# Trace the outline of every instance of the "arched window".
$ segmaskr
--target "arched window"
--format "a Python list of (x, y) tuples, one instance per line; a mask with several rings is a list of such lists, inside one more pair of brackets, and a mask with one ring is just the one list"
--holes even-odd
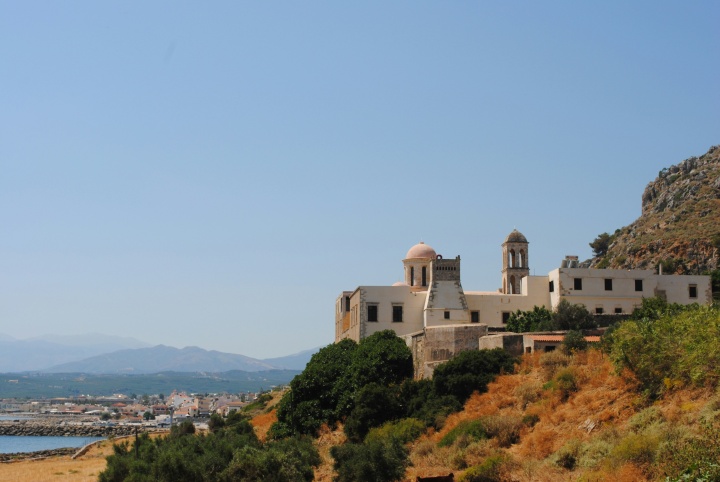
[(410, 286), (414, 286), (415, 284), (415, 272), (414, 267), (410, 267)]
[(422, 286), (427, 286), (427, 268), (424, 266), (423, 265), (421, 274), (422, 280), (421, 278)]
[(510, 278), (510, 287), (509, 294), (516, 294), (515, 285), (515, 278), (516, 277), (512, 276)]
[(520, 250), (519, 255), (519, 267), (521, 268), (525, 268), (527, 263), (525, 254), (524, 250)]
[(512, 268), (516, 268), (516, 254), (515, 252), (512, 248), (508, 253), (508, 266)]

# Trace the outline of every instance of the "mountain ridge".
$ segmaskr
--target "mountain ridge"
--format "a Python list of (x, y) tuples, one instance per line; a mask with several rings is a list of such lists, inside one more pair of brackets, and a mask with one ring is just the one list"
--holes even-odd
[(665, 274), (697, 274), (715, 271), (720, 264), (718, 254), (720, 247), (720, 146), (715, 145), (699, 157), (691, 157), (677, 164), (661, 170), (656, 178), (647, 185), (641, 197), (642, 213), (634, 222), (617, 230), (612, 234), (602, 233), (591, 245), (595, 255), (591, 260), (590, 267), (599, 268), (632, 269), (657, 269), (661, 266)]

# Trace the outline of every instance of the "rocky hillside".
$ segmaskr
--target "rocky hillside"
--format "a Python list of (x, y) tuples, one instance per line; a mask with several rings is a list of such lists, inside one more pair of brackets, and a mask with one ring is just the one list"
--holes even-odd
[(591, 267), (628, 269), (633, 268), (655, 269), (661, 264), (664, 273), (691, 274), (714, 270), (718, 268), (720, 241), (720, 146), (714, 146), (704, 155), (687, 159), (676, 165), (663, 169), (655, 180), (648, 184), (642, 196), (642, 214), (636, 221), (610, 235), (602, 235), (591, 244), (597, 256), (592, 261)]

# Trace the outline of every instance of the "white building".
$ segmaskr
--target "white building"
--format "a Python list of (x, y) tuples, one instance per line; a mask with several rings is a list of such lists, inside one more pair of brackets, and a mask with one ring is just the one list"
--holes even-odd
[(582, 304), (590, 311), (597, 314), (630, 313), (646, 298), (657, 296), (665, 298), (668, 302), (709, 304), (712, 300), (710, 276), (700, 275), (665, 275), (642, 269), (627, 270), (580, 268), (576, 257), (568, 257), (559, 268), (544, 276), (530, 276), (528, 240), (515, 229), (503, 242), (502, 288), (496, 292), (465, 291), (461, 285), (460, 258), (444, 259), (432, 248), (422, 242), (410, 248), (403, 261), (405, 281), (389, 286), (359, 286), (352, 291), (343, 291), (336, 301), (335, 322), (335, 341), (348, 338), (358, 341), (378, 331), (392, 329), (400, 336), (410, 337), (434, 328), (458, 328), (480, 324), (492, 327), (502, 327), (513, 311), (530, 310), (535, 306), (544, 306), (552, 311), (563, 298), (574, 304)]

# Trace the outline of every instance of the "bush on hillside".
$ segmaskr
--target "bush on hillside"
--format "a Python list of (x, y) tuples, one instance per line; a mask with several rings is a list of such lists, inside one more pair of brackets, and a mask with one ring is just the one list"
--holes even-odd
[(365, 440), (368, 442), (378, 439), (387, 439), (392, 437), (401, 443), (406, 444), (415, 440), (424, 432), (426, 426), (422, 421), (412, 418), (406, 418), (393, 422), (388, 422), (379, 427), (371, 429)]
[(456, 398), (459, 403), (463, 404), (475, 390), (483, 394), (487, 389), (487, 384), (493, 380), (500, 373), (512, 373), (517, 359), (501, 348), (491, 350), (474, 350), (461, 352), (453, 358), (437, 367), (433, 375), (433, 381), (435, 392), (439, 394), (447, 394)]
[(351, 415), (354, 407), (356, 398), (361, 389), (371, 383), (386, 387), (400, 383), (413, 375), (412, 354), (404, 342), (391, 330), (383, 330), (364, 339), (358, 344), (350, 340), (343, 340), (335, 344), (328, 345), (313, 356), (303, 372), (291, 381), (289, 391), (283, 397), (278, 406), (278, 420), (271, 429), (270, 434), (271, 438), (281, 438), (294, 434), (315, 434), (324, 422), (330, 425)]
[(375, 383), (369, 383), (360, 389), (356, 397), (353, 410), (345, 421), (344, 430), (350, 440), (357, 443), (362, 442), (372, 427), (377, 427), (390, 420), (394, 420), (402, 416), (401, 407), (398, 398), (396, 389)]
[(586, 350), (588, 347), (588, 343), (585, 338), (582, 332), (576, 330), (572, 330), (567, 332), (563, 340), (562, 346), (562, 350), (566, 355), (570, 355), (576, 352)]
[(683, 386), (717, 386), (720, 379), (720, 344), (708, 341), (720, 339), (720, 312), (717, 308), (696, 306), (683, 309), (678, 313), (670, 313), (660, 314), (656, 320), (645, 318), (625, 321), (613, 331), (610, 341), (610, 356), (618, 370), (627, 369), (633, 373), (648, 396), (655, 397), (664, 391)]
[(334, 481), (341, 482), (371, 481), (378, 482), (391, 482), (403, 480), (406, 468), (409, 463), (407, 450), (400, 441), (392, 437), (386, 438), (374, 438), (363, 444), (350, 443), (332, 447), (330, 452), (334, 460), (333, 468), (338, 474)]

